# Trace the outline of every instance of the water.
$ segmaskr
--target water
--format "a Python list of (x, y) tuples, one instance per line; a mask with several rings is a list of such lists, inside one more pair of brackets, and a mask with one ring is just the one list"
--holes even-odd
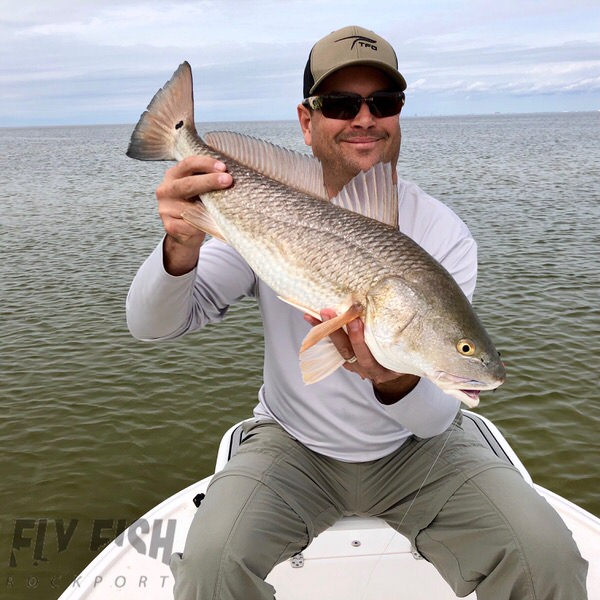
[[(178, 341), (150, 346), (130, 338), (124, 320), (124, 298), (136, 269), (163, 234), (152, 194), (166, 166), (132, 161), (124, 155), (131, 126), (0, 129), (0, 271), (2, 342), (0, 353), (0, 556), (2, 597), (53, 599), (112, 536), (161, 500), (212, 471), (217, 443), (226, 427), (250, 414), (261, 379), (261, 326), (256, 308), (250, 301), (233, 308), (224, 323)], [(510, 379), (498, 392), (483, 395), (479, 411), (495, 421), (522, 458), (536, 481), (599, 515), (598, 372), (600, 366), (599, 309), (600, 113), (404, 119), (400, 173), (453, 207), (469, 225), (479, 243), (481, 267), (475, 305), (506, 361)], [(239, 123), (226, 126), (303, 151), (300, 133), (295, 123)]]

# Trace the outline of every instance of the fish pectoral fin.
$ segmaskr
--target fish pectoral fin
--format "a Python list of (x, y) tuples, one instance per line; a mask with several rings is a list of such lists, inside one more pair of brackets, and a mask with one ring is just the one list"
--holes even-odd
[(317, 344), (300, 353), (300, 368), (303, 380), (305, 384), (310, 384), (315, 383), (323, 379), (338, 369), (345, 361), (330, 339), (328, 338), (322, 340)]
[(308, 307), (293, 299), (287, 298), (281, 296), (277, 296), (280, 300), (290, 305), (306, 314), (313, 316), (315, 318), (320, 320), (320, 316), (319, 312), (310, 307)]
[(331, 203), (351, 211), (376, 220), (398, 229), (398, 201), (396, 187), (392, 175), (392, 168), (390, 163), (378, 163), (365, 172), (361, 172), (348, 182), (338, 195), (331, 199)]
[(362, 304), (358, 302), (354, 302), (345, 312), (329, 320), (325, 321), (313, 327), (306, 336), (303, 341), (300, 352), (304, 352), (339, 329), (343, 328), (349, 322), (361, 316), (363, 312), (363, 308)]
[(202, 231), (207, 233), (216, 238), (222, 241), (227, 242), (224, 235), (219, 227), (202, 203), (197, 202), (197, 203), (190, 205), (186, 210), (181, 213), (181, 217), (185, 222)]

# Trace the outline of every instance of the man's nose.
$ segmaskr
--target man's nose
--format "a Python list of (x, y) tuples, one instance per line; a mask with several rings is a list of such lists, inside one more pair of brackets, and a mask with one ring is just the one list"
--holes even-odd
[(361, 103), (360, 109), (356, 116), (355, 116), (353, 120), (353, 124), (364, 127), (373, 124), (375, 121), (375, 117), (371, 112), (366, 102), (363, 100)]

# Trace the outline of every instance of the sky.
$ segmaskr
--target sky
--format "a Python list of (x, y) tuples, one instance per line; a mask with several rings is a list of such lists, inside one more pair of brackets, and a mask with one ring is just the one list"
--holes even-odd
[(50, 125), (135, 123), (157, 89), (163, 85), (182, 61), (189, 61), (193, 69), (197, 122), (296, 119), (296, 106), (302, 98), (302, 73), (310, 49), (317, 39), (345, 25), (360, 25), (376, 32), (392, 43), (398, 55), (400, 68), (408, 83), (407, 100), (403, 115), (415, 116), (600, 110), (600, 1), (593, 0), (0, 0), (0, 127)]

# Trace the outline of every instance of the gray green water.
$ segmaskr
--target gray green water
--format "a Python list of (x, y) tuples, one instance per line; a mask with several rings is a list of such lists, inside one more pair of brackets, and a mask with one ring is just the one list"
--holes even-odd
[[(252, 302), (235, 307), (222, 324), (181, 340), (160, 345), (146, 345), (130, 338), (124, 321), (124, 300), (134, 271), (159, 240), (162, 230), (152, 193), (166, 165), (134, 162), (124, 156), (131, 126), (0, 129), (0, 307), (2, 330), (0, 353), (0, 597), (55, 599), (111, 536), (166, 497), (212, 472), (218, 441), (228, 426), (250, 414), (261, 379), (261, 323)], [(599, 493), (600, 245), (600, 113), (404, 119), (400, 173), (453, 207), (469, 225), (480, 245), (480, 273), (475, 305), (508, 365), (509, 380), (498, 392), (483, 395), (479, 411), (494, 420), (521, 457), (536, 482), (600, 515)], [(235, 123), (226, 126), (303, 151), (295, 123)]]

